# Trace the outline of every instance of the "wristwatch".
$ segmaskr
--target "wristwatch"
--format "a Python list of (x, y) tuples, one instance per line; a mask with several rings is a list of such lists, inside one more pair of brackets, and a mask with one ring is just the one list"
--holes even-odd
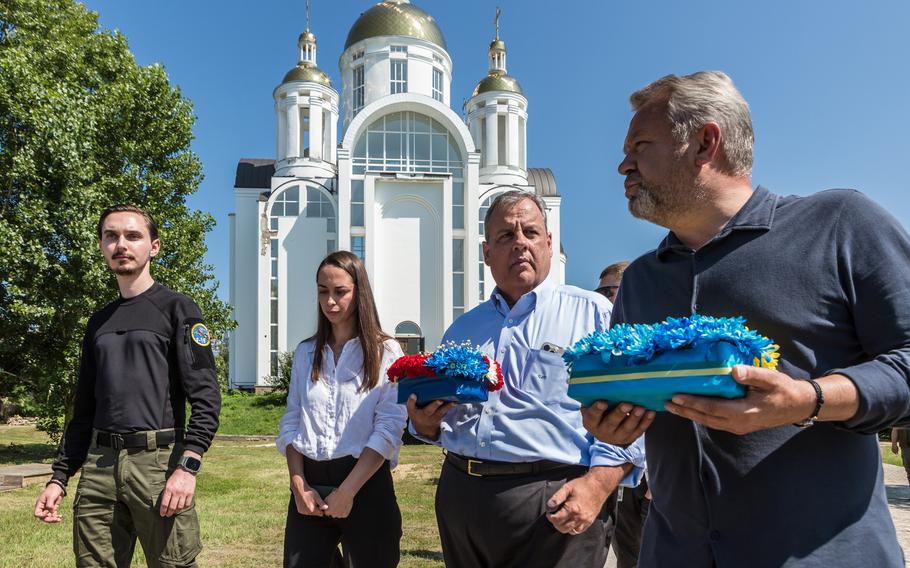
[(183, 455), (178, 462), (177, 467), (193, 475), (197, 475), (201, 468), (201, 460), (194, 457)]

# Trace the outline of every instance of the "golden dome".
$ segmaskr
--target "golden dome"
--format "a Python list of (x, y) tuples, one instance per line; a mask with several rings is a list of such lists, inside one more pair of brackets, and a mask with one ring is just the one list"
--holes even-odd
[(318, 83), (327, 86), (331, 85), (329, 77), (321, 70), (317, 67), (307, 62), (300, 62), (285, 75), (282, 84), (298, 81)]
[(410, 37), (425, 40), (446, 50), (446, 44), (441, 31), (433, 18), (421, 9), (407, 2), (398, 2), (389, 0), (379, 3), (363, 13), (353, 25), (350, 30), (345, 43), (345, 49), (358, 42), (368, 38), (384, 36), (399, 36)]
[(482, 93), (495, 91), (506, 92), (511, 92), (519, 94), (524, 94), (517, 80), (501, 71), (491, 71), (488, 76), (481, 80), (475, 88), (472, 96), (476, 96)]

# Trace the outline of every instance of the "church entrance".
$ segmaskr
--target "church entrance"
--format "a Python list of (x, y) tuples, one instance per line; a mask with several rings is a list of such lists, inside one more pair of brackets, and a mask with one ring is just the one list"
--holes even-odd
[(397, 325), (395, 331), (395, 338), (399, 343), (405, 354), (416, 354), (424, 351), (425, 347), (425, 339), (422, 335), (420, 327), (415, 322), (405, 321)]

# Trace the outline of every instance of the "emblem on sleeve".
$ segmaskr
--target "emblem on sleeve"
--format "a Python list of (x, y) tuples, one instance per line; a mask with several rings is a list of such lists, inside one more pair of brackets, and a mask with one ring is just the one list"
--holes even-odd
[(196, 323), (191, 330), (191, 336), (193, 341), (200, 346), (205, 347), (210, 345), (210, 338), (208, 328), (202, 323)]

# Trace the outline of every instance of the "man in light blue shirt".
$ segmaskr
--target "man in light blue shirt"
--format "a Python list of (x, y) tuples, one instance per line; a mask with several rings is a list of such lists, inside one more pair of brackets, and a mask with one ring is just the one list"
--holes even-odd
[(502, 390), (491, 393), (486, 403), (458, 405), (436, 401), (418, 409), (413, 395), (408, 405), (412, 434), (448, 450), (436, 495), (436, 511), (446, 566), (602, 566), (606, 558), (605, 531), (601, 513), (605, 500), (618, 484), (636, 485), (645, 461), (640, 442), (624, 449), (596, 441), (584, 429), (578, 403), (567, 396), (567, 373), (560, 355), (563, 349), (589, 333), (607, 328), (612, 305), (598, 294), (548, 281), (552, 251), (551, 235), (547, 232), (544, 203), (535, 194), (517, 190), (501, 194), (490, 206), (485, 221), (484, 257), (498, 286), (489, 299), (457, 320), (447, 331), (443, 341), (469, 342), (500, 362), (506, 384)]

